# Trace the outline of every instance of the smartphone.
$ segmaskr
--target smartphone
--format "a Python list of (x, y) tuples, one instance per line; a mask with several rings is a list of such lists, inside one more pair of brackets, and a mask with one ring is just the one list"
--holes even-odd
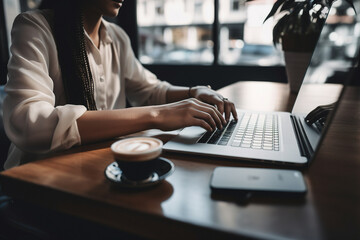
[(211, 178), (210, 185), (211, 189), (218, 192), (256, 193), (264, 193), (281, 194), (301, 196), (305, 195), (307, 191), (306, 183), (301, 172), (296, 170), (271, 169), (261, 168), (224, 167), (216, 167)]

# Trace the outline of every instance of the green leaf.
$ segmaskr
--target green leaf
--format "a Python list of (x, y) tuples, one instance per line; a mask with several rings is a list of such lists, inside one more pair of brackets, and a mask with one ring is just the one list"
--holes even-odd
[(275, 45), (280, 42), (280, 39), (282, 35), (283, 35), (285, 31), (286, 33), (286, 29), (288, 25), (288, 21), (290, 16), (288, 15), (286, 15), (280, 19), (274, 27), (273, 30), (273, 41), (274, 45)]
[(281, 9), (280, 12), (285, 11), (287, 11), (294, 7), (294, 1), (296, 0), (290, 0), (285, 2), (283, 3), (285, 4), (283, 4)]
[(322, 5), (319, 10), (315, 13), (313, 13), (312, 18), (318, 20), (320, 19), (320, 14), (321, 16), (323, 9), (324, 11), (325, 6)]
[(275, 14), (277, 10), (286, 0), (279, 0), (275, 2), (271, 10), (265, 19), (264, 22)]

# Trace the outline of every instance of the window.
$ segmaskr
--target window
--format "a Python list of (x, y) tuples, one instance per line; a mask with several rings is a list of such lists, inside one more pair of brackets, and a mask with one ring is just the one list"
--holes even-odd
[(213, 64), (230, 65), (279, 66), (283, 64), (282, 56), (278, 50), (273, 47), (272, 40), (272, 23), (271, 19), (263, 23), (275, 0), (258, 0), (250, 2), (243, 0), (147, 0), (137, 0), (137, 20), (139, 32), (139, 60), (145, 64), (200, 64), (209, 65)]
[(214, 17), (213, 11), (213, 6), (208, 4), (203, 0), (138, 0), (137, 9), (139, 32), (139, 58), (142, 63), (179, 63), (183, 62), (192, 63), (211, 63), (213, 59), (212, 25)]
[(240, 0), (232, 0), (231, 2), (231, 6), (230, 10), (233, 11), (239, 11), (240, 7)]

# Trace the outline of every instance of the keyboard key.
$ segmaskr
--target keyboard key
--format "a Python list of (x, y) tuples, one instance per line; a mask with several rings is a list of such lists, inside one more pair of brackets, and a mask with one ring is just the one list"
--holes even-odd
[(256, 146), (252, 145), (251, 148), (254, 149), (261, 149), (263, 147), (259, 146)]
[(224, 141), (223, 140), (219, 141), (218, 145), (227, 145), (228, 141)]
[(271, 147), (265, 147), (265, 146), (261, 149), (268, 150), (273, 150), (273, 148)]

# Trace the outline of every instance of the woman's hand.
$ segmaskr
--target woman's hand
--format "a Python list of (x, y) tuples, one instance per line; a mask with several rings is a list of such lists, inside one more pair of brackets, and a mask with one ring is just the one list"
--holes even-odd
[(188, 99), (173, 103), (162, 105), (152, 107), (152, 112), (151, 114), (154, 119), (154, 128), (166, 131), (171, 130), (177, 129), (189, 126), (199, 126), (209, 131), (213, 131), (217, 128), (222, 129), (226, 122), (224, 118), (220, 112), (212, 105), (205, 103), (194, 98)]
[[(174, 130), (185, 127), (192, 126), (199, 126), (208, 131), (213, 131), (217, 128), (222, 129), (226, 122), (221, 112), (213, 105), (208, 104), (195, 98), (191, 98), (163, 105), (128, 108), (124, 109), (97, 111), (86, 111), (81, 117), (77, 119), (77, 123), (82, 142), (83, 144), (130, 134), (141, 131), (154, 128), (165, 131)], [(206, 94), (203, 93), (199, 95), (207, 99)], [(212, 102), (213, 96), (208, 96)]]
[(189, 96), (197, 99), (201, 101), (217, 107), (218, 111), (222, 114), (226, 113), (225, 114), (226, 123), (230, 120), (230, 116), (231, 112), (233, 116), (236, 121), (238, 119), (237, 114), (234, 103), (233, 103), (208, 87), (202, 86), (198, 86), (196, 87), (192, 87), (189, 91)]

